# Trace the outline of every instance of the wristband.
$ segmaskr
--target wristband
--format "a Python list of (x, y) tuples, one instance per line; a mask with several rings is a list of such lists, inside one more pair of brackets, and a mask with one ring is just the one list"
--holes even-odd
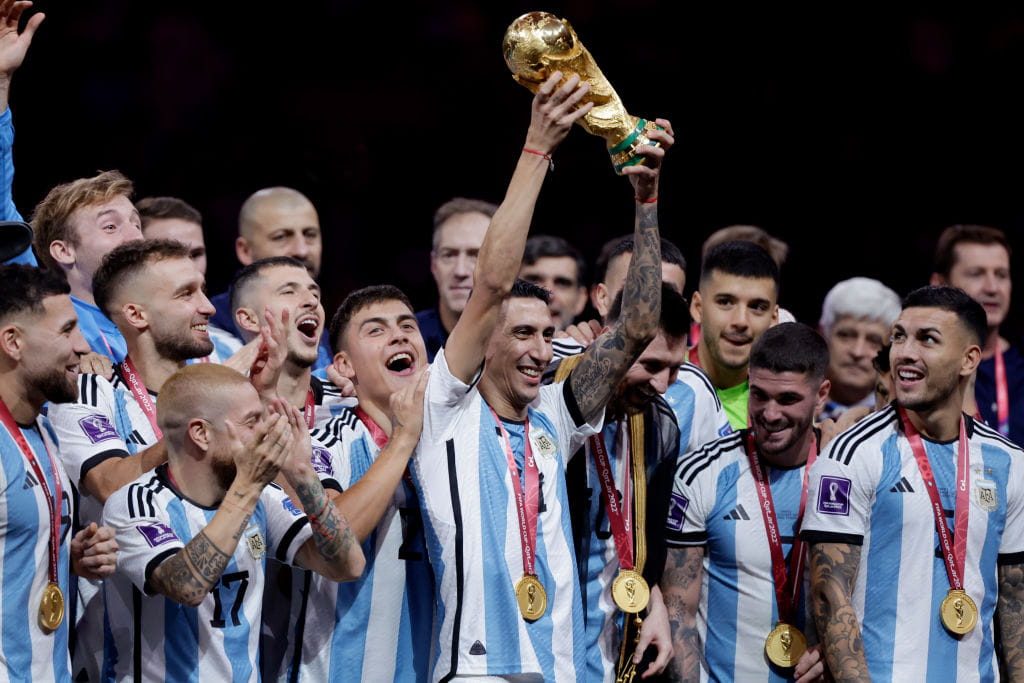
[(549, 170), (552, 171), (554, 170), (554, 165), (553, 160), (551, 154), (542, 152), (524, 147), (522, 151), (543, 157), (545, 159), (549, 162)]
[(648, 199), (642, 199), (638, 196), (636, 196), (635, 199), (637, 202), (651, 204), (649, 203), (654, 203), (658, 201), (658, 197), (656, 196), (652, 198)]

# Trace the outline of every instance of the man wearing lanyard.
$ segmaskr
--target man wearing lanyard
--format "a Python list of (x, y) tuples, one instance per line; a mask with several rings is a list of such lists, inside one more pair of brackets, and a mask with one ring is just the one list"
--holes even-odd
[[(110, 494), (166, 460), (166, 452), (156, 420), (156, 399), (164, 381), (190, 359), (208, 355), (214, 347), (205, 328), (213, 309), (203, 292), (203, 279), (192, 263), (185, 244), (161, 240), (128, 242), (109, 253), (94, 278), (97, 302), (118, 325), (127, 343), (128, 356), (116, 366), (113, 380), (98, 375), (84, 374), (78, 378), (79, 394), (76, 401), (51, 404), (48, 412), (61, 444), (59, 456), (80, 496), (79, 523), (99, 522), (103, 504)], [(93, 681), (100, 665), (103, 609), (98, 584), (80, 582), (75, 665), (76, 676), (84, 667)]]
[(1024, 590), (1024, 451), (994, 430), (962, 412), (964, 394), (980, 360), (988, 326), (984, 309), (961, 290), (948, 287), (923, 287), (909, 294), (892, 329), (891, 362), (896, 402), (836, 437), (812, 467), (802, 538), (811, 545), (810, 564), (815, 620), (830, 668), (837, 680), (994, 680), (998, 675), (994, 626), (999, 623), (1004, 661), (1012, 681), (1024, 677), (1024, 626), (1020, 617)]
[[(662, 147), (639, 146), (649, 165), (630, 167), (625, 173), (634, 182), (637, 245), (624, 291), (622, 316), (586, 352), (566, 381), (541, 387), (542, 374), (552, 356), (551, 341), (554, 331), (545, 290), (517, 278), (534, 205), (549, 168), (552, 154), (575, 120), (591, 109), (591, 102), (575, 108), (588, 89), (574, 74), (561, 87), (562, 74), (556, 71), (537, 91), (526, 143), (503, 202), (489, 226), (476, 266), (473, 292), (445, 347), (436, 356), (427, 384), (422, 437), (411, 467), (423, 507), (428, 553), (437, 578), (434, 681), (454, 677), (525, 677), (575, 681), (585, 669), (585, 637), (565, 488), (565, 462), (601, 426), (604, 407), (630, 366), (654, 337), (660, 314), (660, 254), (656, 202), (660, 162), (673, 141), (669, 121), (657, 120), (662, 129), (649, 134)], [(640, 579), (634, 577), (631, 588), (641, 590)]]
[(110, 529), (90, 525), (67, 542), (73, 516), (71, 486), (56, 455), (56, 439), (46, 419), (39, 414), (45, 402), (74, 400), (77, 395), (76, 375), (79, 358), (88, 351), (68, 294), (69, 287), (62, 277), (28, 265), (0, 266), (0, 474), (3, 489), (0, 541), (0, 555), (4, 569), (2, 592), (4, 607), (0, 614), (0, 678), (7, 680), (31, 680), (70, 681), (66, 595), (69, 587), (69, 568), (81, 576), (100, 578), (114, 572), (117, 546)]
[(982, 360), (975, 379), (974, 392), (978, 410), (985, 422), (1016, 443), (1024, 445), (1024, 409), (1018, 405), (1024, 398), (1024, 361), (1019, 348), (1000, 335), (1000, 328), (1009, 313), (1012, 286), (1009, 243), (1004, 233), (992, 227), (970, 225), (955, 225), (944, 230), (939, 239), (935, 256), (935, 268), (930, 284), (954, 286), (962, 289), (983, 306), (987, 317), (987, 334), (982, 343)]
[(777, 298), (780, 278), (778, 266), (764, 249), (751, 242), (725, 242), (710, 249), (704, 257), (698, 291), (694, 292), (691, 301), (691, 314), (702, 330), (700, 341), (690, 352), (690, 361), (704, 370), (712, 381), (734, 429), (746, 428), (748, 394), (747, 373), (751, 346), (760, 334), (778, 321)]
[[(657, 583), (664, 560), (663, 527), (665, 507), (660, 514), (648, 509), (665, 504), (671, 484), (671, 472), (655, 473), (662, 463), (674, 464), (680, 449), (680, 431), (675, 414), (663, 396), (679, 375), (686, 356), (689, 319), (686, 299), (671, 285), (663, 281), (659, 333), (625, 375), (607, 407), (606, 423), (600, 436), (588, 438), (585, 449), (567, 467), (568, 494), (585, 608), (588, 657), (586, 679), (613, 681), (626, 669), (654, 673), (662, 669), (672, 655), (664, 605)], [(651, 589), (649, 605), (620, 603), (614, 587), (624, 583), (632, 570), (640, 572)], [(551, 374), (556, 382), (564, 379), (580, 357), (576, 355), (551, 365), (544, 379)], [(634, 652), (641, 656), (652, 641), (658, 650), (651, 667), (635, 667)], [(621, 292), (606, 313), (605, 324), (614, 324), (621, 312)], [(718, 401), (709, 386), (703, 390), (713, 412)], [(704, 430), (704, 442), (717, 437), (716, 429)], [(643, 626), (636, 641), (638, 622)], [(726, 420), (718, 405), (722, 424)]]
[[(275, 398), (266, 407), (252, 384), (239, 372), (218, 364), (196, 364), (181, 369), (165, 381), (157, 422), (166, 438), (168, 461), (112, 494), (104, 508), (103, 519), (115, 529), (121, 550), (121, 570), (106, 582), (107, 627), (104, 648), (104, 674), (112, 680), (181, 681), (258, 681), (258, 646), (265, 564), (268, 557), (313, 570), (335, 581), (349, 581), (360, 575), (365, 561), (346, 520), (326, 496), (322, 476), (311, 466), (309, 433), (299, 410)], [(280, 473), (295, 492), (295, 502), (271, 481)]]
[(665, 530), (668, 555), (661, 583), (672, 629), (675, 657), (669, 668), (674, 680), (817, 680), (823, 675), (823, 665), (809, 614), (809, 601), (804, 589), (805, 546), (796, 538), (807, 497), (808, 470), (817, 455), (820, 436), (812, 426), (814, 416), (828, 396), (829, 383), (825, 378), (829, 358), (826, 343), (816, 332), (799, 323), (784, 323), (766, 330), (752, 346), (749, 371), (751, 427), (710, 443), (678, 459)]
[(433, 579), (427, 559), (419, 505), (406, 467), (420, 436), (427, 353), (409, 299), (395, 287), (380, 284), (349, 293), (331, 320), (331, 345), (338, 350), (333, 366), (357, 388), (358, 408), (344, 408), (312, 434), (326, 449), (324, 466), (329, 462), (342, 491), (328, 494), (350, 522), (367, 558), (367, 569), (357, 581), (341, 585), (312, 576), (299, 598), (293, 598), (292, 611), (300, 614), (288, 636), (290, 650), (283, 662), (287, 680), (373, 680), (426, 681), (429, 674), (433, 613)]

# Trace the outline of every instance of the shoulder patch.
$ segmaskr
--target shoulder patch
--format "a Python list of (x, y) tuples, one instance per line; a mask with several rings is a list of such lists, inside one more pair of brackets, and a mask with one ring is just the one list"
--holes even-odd
[(118, 434), (107, 416), (100, 414), (94, 414), (81, 418), (78, 422), (83, 432), (89, 439), (94, 444), (107, 440), (119, 438)]
[(179, 539), (173, 530), (168, 526), (159, 522), (154, 522), (147, 524), (137, 525), (136, 529), (144, 538), (151, 547), (156, 547)]
[(679, 531), (682, 529), (686, 511), (689, 504), (689, 500), (680, 494), (673, 492), (671, 496), (669, 514), (668, 512), (667, 528), (672, 531)]
[(331, 458), (328, 450), (315, 444), (312, 448), (311, 459), (312, 466), (317, 473), (324, 474), (333, 475), (333, 468), (331, 465)]

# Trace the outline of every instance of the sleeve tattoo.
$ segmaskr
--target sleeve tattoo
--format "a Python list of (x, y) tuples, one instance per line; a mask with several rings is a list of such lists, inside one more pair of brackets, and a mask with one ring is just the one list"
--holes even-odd
[(616, 322), (587, 349), (583, 359), (570, 376), (571, 387), (582, 415), (588, 420), (592, 419), (607, 403), (622, 378), (655, 334), (659, 324), (661, 293), (661, 251), (656, 208), (652, 205), (638, 203), (633, 253), (622, 292), (621, 314)]
[[(218, 582), (231, 558), (231, 554), (225, 553), (214, 545), (204, 532), (200, 531), (184, 548), (157, 567), (152, 574), (151, 582), (156, 591), (177, 602), (192, 606), (198, 605)], [(248, 515), (235, 535), (236, 540), (240, 537), (249, 519)]]
[(1000, 565), (998, 569), (999, 588), (997, 609), (998, 613), (998, 623), (1002, 640), (1003, 658), (1011, 681), (1024, 680), (1024, 564)]
[(295, 491), (305, 511), (322, 511), (315, 514), (306, 512), (313, 532), (313, 539), (320, 555), (326, 561), (333, 562), (341, 556), (347, 555), (355, 539), (348, 524), (340, 515), (333, 502), (329, 501), (321, 484), (315, 479), (311, 482), (305, 482), (295, 487)]
[(836, 543), (816, 543), (811, 546), (810, 554), (812, 597), (814, 618), (819, 637), (823, 645), (828, 667), (837, 681), (870, 681), (863, 645), (859, 622), (851, 602), (852, 594), (860, 559), (860, 546)]
[(668, 550), (661, 586), (670, 626), (674, 655), (668, 670), (670, 681), (699, 681), (703, 660), (702, 648), (696, 622), (696, 617), (701, 591), (701, 575), (703, 559), (703, 548), (693, 547), (681, 549), (672, 548)]

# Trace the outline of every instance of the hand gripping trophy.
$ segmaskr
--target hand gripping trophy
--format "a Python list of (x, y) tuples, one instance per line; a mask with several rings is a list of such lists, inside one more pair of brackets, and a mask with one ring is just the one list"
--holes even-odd
[(624, 167), (644, 163), (644, 157), (634, 152), (641, 145), (659, 145), (648, 138), (647, 131), (659, 128), (654, 122), (630, 115), (586, 48), (581, 43), (568, 21), (560, 19), (547, 12), (530, 12), (519, 17), (507, 29), (503, 42), (504, 58), (516, 81), (535, 93), (552, 73), (560, 71), (567, 76), (574, 73), (590, 84), (590, 90), (580, 104), (593, 100), (594, 108), (578, 122), (588, 133), (605, 138), (615, 171), (619, 175)]

